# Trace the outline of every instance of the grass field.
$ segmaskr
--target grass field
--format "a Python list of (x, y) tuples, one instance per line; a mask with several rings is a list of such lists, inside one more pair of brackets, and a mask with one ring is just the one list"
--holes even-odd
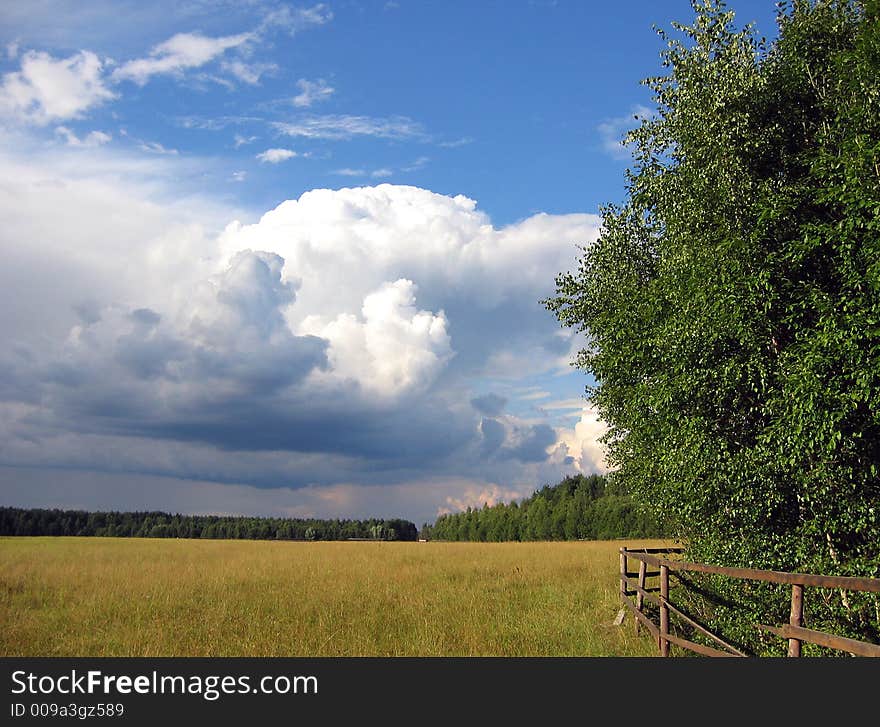
[(7, 656), (477, 656), (565, 656), (654, 655), (655, 647), (646, 636), (635, 637), (630, 619), (621, 628), (612, 625), (618, 606), (618, 542), (505, 543), (501, 544), (229, 541), (87, 538), (0, 538), (0, 654)]

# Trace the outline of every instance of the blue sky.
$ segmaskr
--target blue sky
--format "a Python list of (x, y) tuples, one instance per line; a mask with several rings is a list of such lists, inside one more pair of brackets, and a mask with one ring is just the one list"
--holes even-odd
[[(561, 329), (537, 301), (553, 292), (553, 275), (574, 266), (579, 246), (596, 239), (599, 205), (622, 198), (627, 155), (617, 142), (636, 112), (652, 108), (641, 78), (659, 73), (661, 42), (652, 28), (693, 17), (688, 2), (633, 2), (621, 7), (589, 2), (234, 2), (45, 2), (6, 4), (0, 11), (0, 144), (3, 269), (0, 274), (0, 501), (14, 505), (360, 517), (385, 514), (429, 521), (444, 511), (522, 496), (573, 471), (603, 471), (600, 422), (581, 399), (587, 378), (567, 365), (584, 340)], [(773, 2), (734, 2), (738, 24), (754, 20), (762, 34), (774, 33)]]

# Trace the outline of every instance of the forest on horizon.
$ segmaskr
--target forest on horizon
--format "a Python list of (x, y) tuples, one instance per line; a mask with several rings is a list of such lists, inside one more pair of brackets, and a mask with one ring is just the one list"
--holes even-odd
[(425, 523), (419, 531), (411, 521), (399, 518), (339, 519), (291, 518), (174, 514), (156, 511), (144, 512), (94, 512), (75, 510), (0, 507), (0, 536), (71, 536), (283, 540), (363, 540), (412, 541), (420, 539), (485, 542), (551, 540), (599, 540), (623, 537), (651, 537), (663, 534), (655, 519), (635, 504), (629, 495), (607, 485), (606, 477), (599, 475), (566, 477), (557, 485), (546, 485), (526, 499), (440, 516), (433, 525)]

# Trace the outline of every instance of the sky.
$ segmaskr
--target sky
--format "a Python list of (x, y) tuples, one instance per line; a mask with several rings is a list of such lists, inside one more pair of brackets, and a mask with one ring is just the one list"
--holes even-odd
[[(0, 7), (0, 505), (333, 518), (404, 517), (420, 524), (447, 512), (520, 498), (569, 474), (607, 471), (599, 438), (606, 428), (583, 396), (590, 377), (570, 364), (586, 339), (559, 324), (541, 303), (600, 231), (600, 206), (624, 199), (628, 151), (619, 141), (638, 115), (651, 114), (653, 99), (640, 80), (661, 73), (659, 28), (694, 17), (686, 0), (616, 4), (583, 0), (482, 2), (212, 0), (34, 0)], [(760, 35), (775, 34), (773, 1), (732, 2), (738, 25), (755, 21)]]

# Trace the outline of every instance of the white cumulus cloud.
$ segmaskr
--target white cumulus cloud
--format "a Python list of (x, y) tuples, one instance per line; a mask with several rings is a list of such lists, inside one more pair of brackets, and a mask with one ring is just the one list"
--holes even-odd
[(559, 440), (567, 449), (568, 455), (573, 458), (575, 467), (582, 473), (604, 473), (608, 471), (603, 444), (599, 443), (599, 438), (607, 432), (607, 426), (590, 407), (584, 407), (578, 420), (572, 429), (562, 428), (557, 430)]
[(283, 148), (270, 148), (256, 155), (256, 158), (260, 161), (265, 163), (276, 164), (288, 160), (297, 156), (296, 152), (292, 150)]
[[(494, 306), (520, 294), (530, 308), (538, 310), (537, 298), (552, 293), (554, 277), (559, 271), (569, 269), (578, 256), (577, 245), (596, 239), (601, 219), (593, 214), (550, 215), (541, 213), (498, 229), (472, 199), (463, 195), (449, 196), (412, 186), (381, 184), (377, 186), (312, 190), (267, 212), (256, 225), (231, 224), (219, 243), (230, 254), (242, 248), (274, 250), (279, 253), (302, 280), (301, 297), (312, 309), (332, 314), (358, 311), (364, 298), (383, 284), (403, 277), (418, 283), (421, 293), (433, 297), (464, 299), (486, 309)], [(326, 271), (332, 270), (337, 285), (327, 286)]]
[(21, 70), (4, 74), (0, 88), (0, 114), (42, 126), (57, 121), (82, 118), (88, 110), (114, 98), (115, 94), (106, 86), (103, 74), (104, 64), (98, 56), (88, 51), (82, 51), (64, 59), (57, 59), (45, 52), (29, 51), (21, 57)]
[(329, 375), (357, 381), (363, 390), (386, 397), (423, 390), (430, 385), (452, 354), (447, 320), (443, 311), (436, 313), (417, 309), (415, 305), (417, 287), (411, 280), (402, 279), (386, 284), (364, 298), (360, 317), (346, 312), (328, 321), (317, 315), (307, 317), (299, 328), (301, 333), (315, 335), (329, 342), (328, 358), (331, 366)]

